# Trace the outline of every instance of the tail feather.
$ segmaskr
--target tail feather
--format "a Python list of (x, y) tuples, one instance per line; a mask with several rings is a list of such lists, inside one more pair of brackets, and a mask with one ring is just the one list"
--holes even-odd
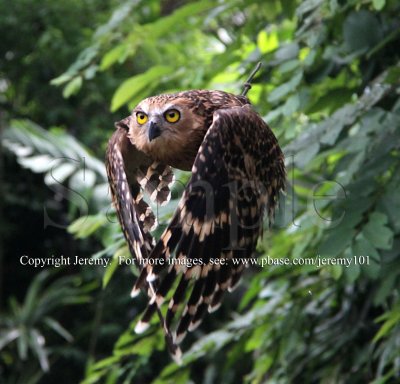
[(208, 306), (210, 305), (215, 289), (217, 282), (218, 275), (219, 271), (215, 269), (211, 269), (208, 273), (200, 302), (194, 315), (189, 326), (188, 330), (191, 331), (195, 330), (200, 324), (204, 316), (207, 312)]
[(194, 316), (201, 301), (202, 297), (202, 292), (203, 292), (206, 279), (204, 278), (199, 278), (195, 283), (191, 294), (183, 313), (181, 318), (177, 327), (175, 341), (178, 345), (182, 341), (187, 332), (189, 326)]
[(179, 307), (180, 303), (182, 303), (184, 299), (187, 286), (189, 285), (189, 279), (184, 275), (182, 275), (181, 279), (174, 293), (172, 298), (170, 299), (166, 315), (166, 325), (169, 330), (170, 328), (174, 318), (177, 311)]

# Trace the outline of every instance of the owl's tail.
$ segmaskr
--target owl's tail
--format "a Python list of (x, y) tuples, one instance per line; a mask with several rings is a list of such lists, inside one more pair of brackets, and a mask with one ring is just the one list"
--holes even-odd
[[(161, 311), (161, 303), (157, 302), (157, 293), (156, 281), (148, 281), (149, 291), (148, 289), (148, 294), (151, 299), (147, 308), (141, 320), (136, 324), (135, 328), (135, 332), (140, 334), (144, 332), (148, 328), (150, 324), (150, 320), (154, 312), (157, 312), (159, 319), (164, 331), (164, 335), (167, 346), (170, 353), (175, 362), (179, 365), (181, 364), (181, 359), (182, 353), (180, 348), (175, 341), (175, 339)], [(133, 290), (137, 292), (138, 288), (137, 287)]]

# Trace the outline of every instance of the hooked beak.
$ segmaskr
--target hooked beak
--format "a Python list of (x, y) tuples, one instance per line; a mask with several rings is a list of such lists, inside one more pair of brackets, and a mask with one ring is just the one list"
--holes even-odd
[(155, 122), (151, 121), (150, 124), (150, 126), (148, 132), (148, 137), (150, 142), (161, 135), (161, 131), (159, 127)]

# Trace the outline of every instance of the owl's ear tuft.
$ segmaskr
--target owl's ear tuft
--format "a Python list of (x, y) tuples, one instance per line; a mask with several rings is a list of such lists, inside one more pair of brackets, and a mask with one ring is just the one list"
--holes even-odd
[(124, 119), (119, 121), (114, 124), (116, 128), (121, 128), (126, 130), (127, 131), (129, 130), (130, 126), (130, 124), (131, 116), (129, 116)]

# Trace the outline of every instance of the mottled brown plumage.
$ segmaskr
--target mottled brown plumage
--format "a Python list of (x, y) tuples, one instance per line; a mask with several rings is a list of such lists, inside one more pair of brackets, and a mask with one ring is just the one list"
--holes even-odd
[[(135, 330), (142, 331), (146, 329), (153, 314), (157, 312), (163, 324), (170, 350), (174, 354), (180, 353), (177, 347), (187, 332), (197, 327), (207, 311), (212, 312), (220, 305), (224, 292), (232, 290), (236, 286), (245, 267), (244, 263), (233, 263), (232, 259), (248, 258), (252, 256), (258, 239), (262, 232), (262, 220), (265, 209), (271, 219), (276, 205), (279, 191), (284, 188), (285, 174), (283, 155), (274, 134), (254, 110), (245, 96), (237, 96), (220, 91), (196, 90), (152, 97), (142, 101), (127, 118), (116, 124), (117, 129), (110, 140), (107, 151), (107, 170), (114, 202), (121, 225), (132, 254), (138, 260), (153, 261), (144, 265), (132, 291), (134, 296), (143, 288), (148, 288), (149, 304)], [(156, 224), (155, 216), (141, 195), (144, 190), (153, 200), (162, 205), (170, 199), (169, 185), (173, 182), (171, 167), (192, 171), (192, 175), (170, 224), (156, 244), (150, 232)], [(170, 292), (165, 320), (159, 309)], [(214, 263), (224, 258), (225, 264)]]

